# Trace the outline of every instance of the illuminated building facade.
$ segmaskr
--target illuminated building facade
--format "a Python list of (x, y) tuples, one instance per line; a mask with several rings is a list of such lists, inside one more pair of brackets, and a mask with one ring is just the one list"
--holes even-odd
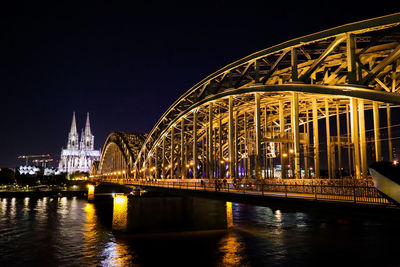
[(86, 124), (84, 129), (81, 134), (80, 143), (79, 140), (76, 124), (75, 113), (74, 111), (73, 115), (71, 127), (68, 137), (67, 147), (66, 149), (62, 149), (59, 167), (59, 172), (65, 172), (70, 174), (76, 171), (89, 172), (93, 161), (96, 161), (100, 159), (100, 151), (94, 149), (94, 135), (92, 135), (90, 127), (89, 113), (87, 113)]

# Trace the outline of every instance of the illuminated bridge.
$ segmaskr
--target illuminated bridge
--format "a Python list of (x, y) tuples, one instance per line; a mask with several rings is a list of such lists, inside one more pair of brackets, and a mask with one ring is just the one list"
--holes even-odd
[(367, 197), (375, 200), (380, 197), (372, 187), (372, 181), (368, 179), (368, 165), (375, 161), (388, 160), (393, 162), (393, 130), (392, 114), (400, 103), (400, 13), (345, 25), (288, 41), (252, 54), (228, 65), (206, 77), (187, 91), (169, 107), (154, 126), (149, 134), (112, 133), (104, 145), (100, 162), (93, 166), (91, 176), (98, 181), (109, 181), (130, 184), (157, 183), (152, 186), (186, 187), (196, 189), (222, 188), (215, 180), (227, 179), (228, 189), (241, 191), (245, 184), (255, 191), (265, 193), (271, 191), (289, 194), (300, 191), (315, 197), (330, 185), (329, 194), (340, 196)]

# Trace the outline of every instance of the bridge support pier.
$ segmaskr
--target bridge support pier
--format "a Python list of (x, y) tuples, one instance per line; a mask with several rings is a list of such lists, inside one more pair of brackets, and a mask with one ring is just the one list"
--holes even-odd
[(113, 198), (113, 212), (112, 225), (112, 229), (118, 231), (125, 231), (127, 230), (128, 220), (128, 198), (126, 195), (122, 194), (116, 194)]
[(232, 205), (223, 201), (200, 198), (188, 197), (166, 196), (157, 195), (147, 196), (146, 195), (138, 196), (120, 194), (116, 194), (113, 200), (113, 221), (112, 226), (113, 230), (138, 234), (194, 231), (213, 230), (223, 230), (232, 225)]
[(95, 187), (95, 186), (90, 184), (89, 186), (88, 184), (88, 200), (89, 202), (93, 202), (94, 201)]

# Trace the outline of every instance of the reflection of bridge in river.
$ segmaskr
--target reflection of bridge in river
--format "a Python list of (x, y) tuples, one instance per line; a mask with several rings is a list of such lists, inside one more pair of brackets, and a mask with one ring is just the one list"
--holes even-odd
[[(400, 104), (399, 84), (400, 78), (400, 13), (350, 24), (291, 40), (255, 53), (226, 66), (205, 78), (180, 97), (162, 116), (149, 134), (111, 133), (105, 143), (100, 161), (92, 166), (91, 177), (99, 180), (124, 179), (129, 183), (133, 180), (161, 179), (165, 182), (192, 179), (190, 187), (197, 186), (196, 179), (251, 179), (258, 189), (246, 193), (261, 194), (272, 191), (275, 196), (313, 198), (322, 199), (327, 195), (317, 191), (303, 192), (286, 192), (281, 185), (275, 185), (275, 189), (271, 191), (272, 185), (263, 185), (260, 192), (259, 184), (286, 183), (275, 179), (289, 178), (303, 179), (327, 177), (331, 179), (347, 177), (353, 178), (353, 192), (365, 191), (360, 181), (368, 178), (368, 167), (371, 162), (385, 160), (393, 161), (392, 107)], [(336, 187), (333, 195), (337, 200), (361, 202), (367, 196), (350, 195), (351, 187)], [(366, 181), (370, 188), (367, 202), (384, 202), (372, 188), (371, 182)], [(324, 188), (313, 185), (301, 185), (308, 190)], [(295, 185), (284, 185), (288, 188), (299, 187)]]

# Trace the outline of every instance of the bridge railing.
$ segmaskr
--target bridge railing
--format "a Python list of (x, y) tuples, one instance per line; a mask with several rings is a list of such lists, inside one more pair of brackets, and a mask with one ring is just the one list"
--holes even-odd
[(335, 180), (289, 180), (272, 180), (261, 182), (238, 182), (228, 181), (224, 182), (219, 179), (215, 180), (208, 179), (206, 180), (196, 180), (192, 181), (184, 180), (146, 180), (142, 179), (138, 180), (128, 179), (117, 179), (114, 182), (137, 185), (162, 187), (191, 190), (199, 190), (230, 193), (280, 197), (289, 198), (294, 198), (311, 199), (325, 201), (329, 201), (352, 202), (358, 204), (392, 204), (377, 191), (373, 186), (372, 181), (365, 180), (361, 181), (347, 179)]

